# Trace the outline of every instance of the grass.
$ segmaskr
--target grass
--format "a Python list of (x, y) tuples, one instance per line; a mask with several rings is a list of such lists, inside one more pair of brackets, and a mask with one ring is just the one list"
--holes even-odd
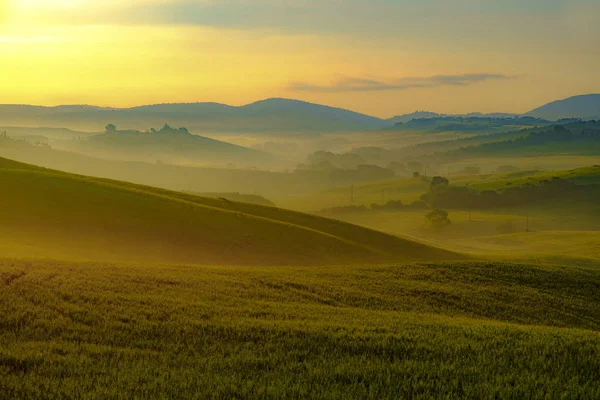
[[(392, 200), (402, 200), (406, 205), (416, 201), (429, 190), (429, 177), (404, 177), (391, 180), (373, 182), (348, 186), (339, 187), (319, 192), (296, 196), (290, 196), (276, 199), (276, 203), (286, 208), (310, 212), (314, 212), (327, 208), (345, 206), (352, 204), (369, 206), (374, 203), (379, 204)], [(549, 166), (534, 163), (526, 164), (531, 169), (508, 173), (494, 173), (479, 175), (450, 175), (449, 179), (452, 185), (467, 186), (479, 191), (488, 190), (501, 190), (511, 186), (516, 187), (528, 182), (533, 183), (558, 177), (568, 180), (578, 185), (593, 185), (600, 184), (600, 167), (589, 165), (594, 161), (600, 162), (599, 158), (592, 159), (583, 157), (582, 162), (588, 163), (575, 169), (544, 171), (539, 170)], [(499, 161), (487, 160), (491, 162), (495, 162), (499, 165), (522, 165), (514, 160)], [(462, 163), (460, 168), (479, 164)], [(453, 165), (452, 170), (459, 169), (459, 164)], [(527, 162), (526, 158), (521, 158), (521, 163)], [(441, 175), (446, 176), (445, 169)], [(549, 156), (548, 159), (557, 159)], [(550, 163), (555, 161), (545, 160)]]
[(463, 256), (342, 222), (280, 209), (198, 196), (121, 182), (62, 173), (0, 159), (0, 180), (4, 194), (0, 199), (0, 251), (0, 255), (15, 257), (30, 256), (65, 259), (177, 262), (229, 265), (303, 265), (365, 263), (375, 263), (412, 260), (459, 259)]
[(522, 398), (597, 398), (600, 394), (600, 271), (592, 269), (488, 263), (455, 263), (337, 267), (210, 267), (10, 260), (0, 261), (0, 342), (0, 398), (291, 398)]
[[(467, 176), (451, 178), (452, 185), (468, 185), (475, 190), (501, 190), (529, 183), (533, 184), (558, 177), (585, 187), (586, 191), (575, 196), (567, 192), (564, 197), (548, 199), (543, 202), (505, 209), (470, 210), (449, 210), (452, 225), (440, 233), (431, 230), (424, 216), (425, 210), (373, 211), (335, 214), (337, 217), (351, 223), (399, 236), (422, 241), (431, 245), (462, 252), (478, 258), (533, 260), (600, 265), (600, 238), (597, 234), (600, 229), (600, 203), (596, 200), (600, 194), (600, 169), (597, 165), (573, 170), (544, 172), (540, 171), (523, 171), (501, 174)], [(375, 197), (388, 187), (394, 189), (386, 192), (386, 201), (400, 199), (405, 203), (428, 190), (428, 184), (421, 179), (406, 178), (388, 182), (379, 182), (366, 185), (357, 185), (354, 189), (356, 204), (374, 202), (381, 203), (381, 198), (377, 201)], [(340, 196), (350, 188), (341, 188), (337, 190), (314, 195), (306, 204), (320, 201), (333, 193), (337, 193), (337, 206), (349, 204)], [(514, 240), (506, 238), (507, 232), (514, 234)], [(398, 193), (388, 197), (387, 193)], [(524, 233), (528, 229), (533, 232)]]
[(343, 186), (316, 193), (281, 198), (277, 198), (275, 202), (285, 208), (301, 210), (307, 212), (315, 212), (327, 208), (342, 206), (347, 206), (352, 204), (369, 206), (374, 203), (378, 204), (382, 204), (382, 199), (386, 202), (390, 200), (401, 200), (405, 203), (410, 203), (419, 200), (421, 195), (427, 192), (429, 188), (429, 182), (424, 179), (423, 178), (400, 178), (392, 180), (373, 182), (351, 186)]
[[(491, 190), (502, 190), (511, 187), (520, 187), (526, 184), (537, 184), (541, 181), (548, 180), (550, 181), (555, 178), (565, 179), (578, 185), (600, 185), (600, 166), (596, 165), (572, 170), (543, 172), (535, 171), (524, 173), (503, 174), (498, 176), (481, 176), (478, 183), (476, 178), (472, 178), (466, 183), (470, 183), (470, 187), (478, 191)], [(466, 181), (468, 179), (462, 179), (459, 183)]]
[[(532, 259), (532, 263), (463, 260), (483, 256), (455, 237), (454, 246), (469, 256), (335, 220), (279, 209), (52, 171), (0, 158), (0, 331), (0, 398), (37, 399), (221, 398), (310, 399), (465, 398), (600, 398), (600, 257), (597, 232), (536, 232), (488, 236), (463, 214), (450, 213), (454, 228), (472, 226), (470, 241), (486, 251), (486, 257)], [(356, 222), (393, 232), (423, 223), (423, 212), (384, 213), (355, 214)], [(511, 210), (499, 214), (474, 213), (475, 220), (501, 221)], [(400, 183), (396, 190), (416, 191), (415, 180)], [(377, 184), (358, 188), (368, 196), (375, 196)], [(568, 260), (568, 267), (541, 263)], [(542, 214), (530, 216), (533, 224), (544, 220)]]

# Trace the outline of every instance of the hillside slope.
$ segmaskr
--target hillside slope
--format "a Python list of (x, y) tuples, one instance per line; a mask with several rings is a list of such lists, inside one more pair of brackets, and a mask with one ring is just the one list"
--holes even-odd
[(300, 265), (370, 263), (416, 260), (458, 259), (460, 255), (337, 221), (274, 208), (207, 198), (116, 181), (73, 175), (0, 159), (0, 186), (4, 195), (0, 198), (0, 256), (31, 256), (60, 258), (182, 262), (225, 265)]

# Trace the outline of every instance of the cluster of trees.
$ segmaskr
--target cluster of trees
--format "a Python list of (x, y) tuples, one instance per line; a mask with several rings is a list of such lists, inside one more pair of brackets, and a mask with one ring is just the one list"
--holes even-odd
[(447, 227), (451, 224), (448, 211), (441, 209), (435, 209), (426, 214), (426, 218), (429, 222), (434, 230), (441, 230)]
[(391, 200), (383, 204), (372, 203), (370, 207), (363, 205), (353, 205), (333, 207), (321, 210), (322, 213), (333, 214), (338, 214), (373, 211), (385, 211), (418, 210), (428, 209), (429, 207), (424, 201), (416, 201), (409, 204), (405, 204), (399, 200)]
[(527, 182), (521, 186), (510, 187), (502, 190), (488, 190), (480, 192), (474, 191), (466, 187), (451, 186), (446, 178), (440, 177), (434, 177), (431, 182), (429, 191), (420, 198), (432, 207), (455, 208), (484, 208), (509, 207), (527, 204), (540, 201), (557, 196), (572, 195), (578, 191), (579, 187), (570, 181), (556, 177), (550, 180), (545, 180), (534, 183)]
[(150, 133), (154, 134), (158, 133), (163, 134), (184, 134), (188, 135), (190, 134), (187, 128), (183, 127), (179, 128), (173, 128), (166, 124), (159, 130), (152, 128), (144, 132), (139, 131), (135, 130), (118, 130), (115, 124), (108, 124), (105, 128), (105, 134), (125, 134), (129, 133), (140, 134), (144, 133), (148, 134)]
[(333, 184), (337, 185), (371, 181), (392, 179), (396, 176), (394, 170), (375, 165), (367, 164), (363, 158), (356, 154), (350, 153), (340, 154), (324, 151), (317, 151), (309, 156), (306, 164), (302, 164), (298, 165), (295, 172), (298, 174), (309, 174), (318, 175), (325, 178)]
[(24, 138), (16, 138), (10, 137), (6, 131), (2, 131), (4, 132), (0, 132), (0, 143), (3, 148), (11, 148), (28, 149), (34, 147), (43, 147), (50, 148), (49, 143), (38, 140), (28, 140)]
[(306, 165), (309, 169), (322, 170), (344, 169), (348, 170), (357, 169), (359, 165), (366, 165), (367, 161), (359, 155), (352, 153), (336, 154), (332, 152), (324, 151), (317, 151), (307, 157)]

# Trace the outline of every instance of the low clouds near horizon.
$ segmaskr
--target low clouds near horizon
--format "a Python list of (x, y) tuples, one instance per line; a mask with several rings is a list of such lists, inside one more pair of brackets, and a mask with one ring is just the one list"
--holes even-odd
[(342, 77), (335, 82), (328, 85), (314, 84), (303, 82), (293, 82), (288, 87), (289, 90), (298, 91), (321, 92), (365, 92), (384, 91), (401, 90), (421, 88), (433, 88), (443, 86), (465, 86), (490, 80), (500, 80), (513, 79), (516, 77), (502, 74), (479, 73), (477, 74), (441, 75), (437, 75), (426, 77), (409, 77), (388, 81), (349, 77)]

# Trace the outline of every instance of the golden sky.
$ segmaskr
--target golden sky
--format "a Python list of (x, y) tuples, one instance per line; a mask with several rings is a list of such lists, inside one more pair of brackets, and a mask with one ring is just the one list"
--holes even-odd
[(239, 105), (270, 97), (287, 97), (337, 106), (384, 117), (423, 109), (441, 112), (523, 112), (549, 101), (579, 94), (600, 92), (600, 2), (592, 0), (526, 0), (472, 0), (97, 0), (0, 0), (0, 103), (21, 103), (47, 105), (82, 104), (129, 106), (151, 103), (213, 101)]

